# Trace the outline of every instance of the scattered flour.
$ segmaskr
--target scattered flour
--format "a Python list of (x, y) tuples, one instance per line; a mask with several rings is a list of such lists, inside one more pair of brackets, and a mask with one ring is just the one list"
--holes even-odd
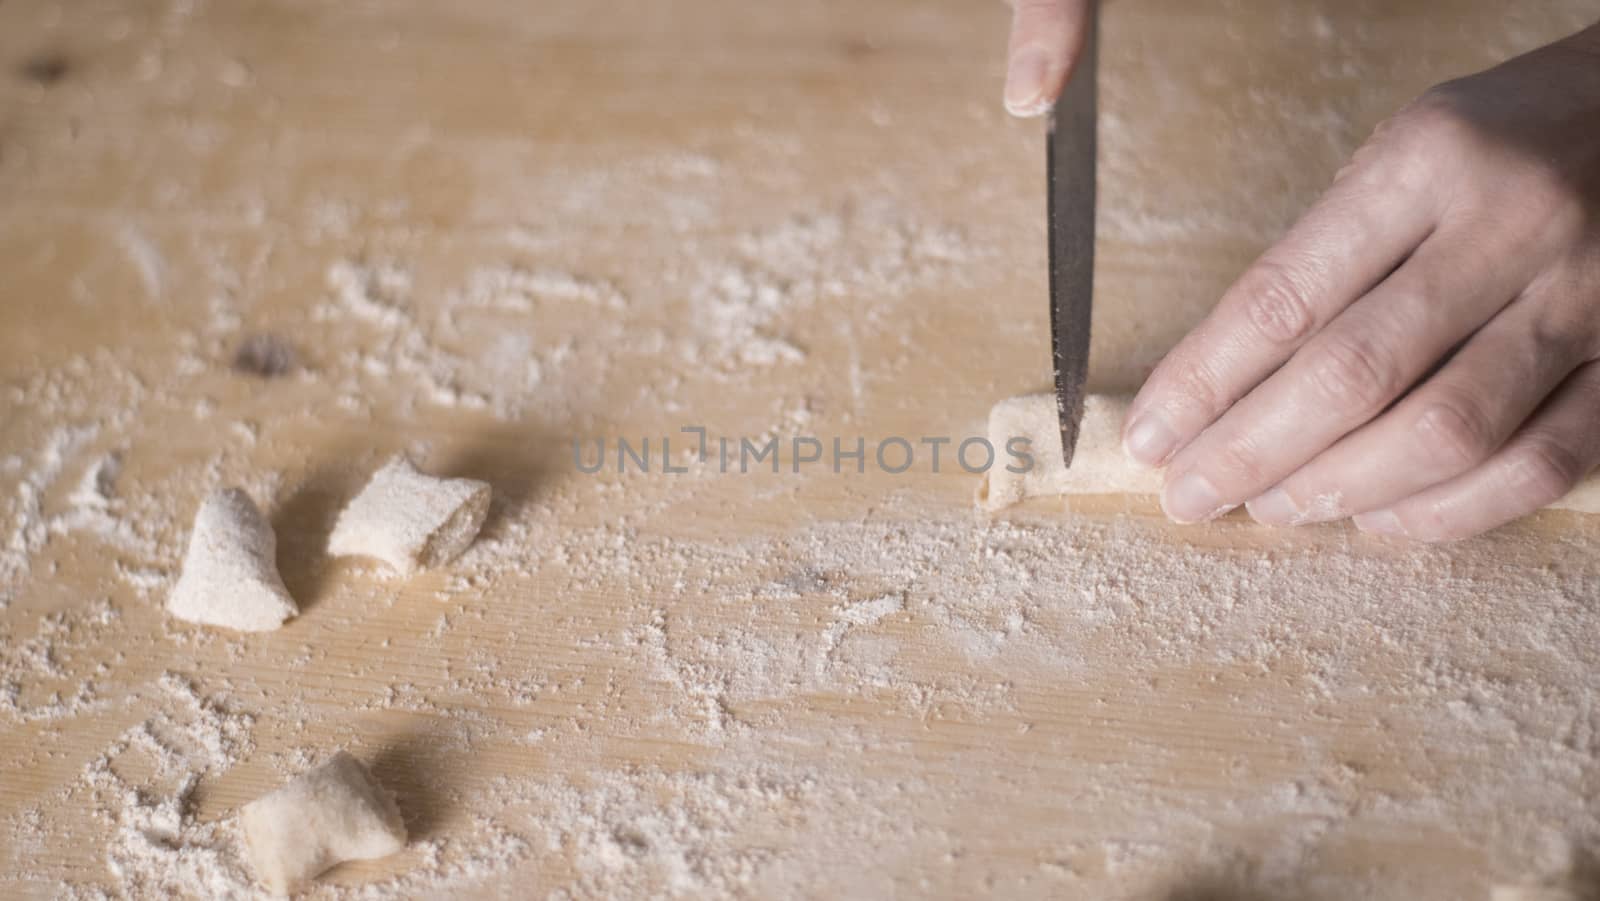
[[(129, 729), (85, 766), (81, 780), (69, 787), (62, 801), (91, 804), (95, 813), (111, 830), (105, 854), (107, 868), (123, 896), (234, 899), (256, 898), (258, 893), (238, 853), (236, 834), (230, 820), (199, 821), (193, 813), (193, 797), (202, 779), (221, 772), (251, 753), (253, 716), (234, 710), (222, 696), (204, 694), (186, 677), (168, 672), (159, 681), (163, 704), (158, 712)], [(86, 887), (77, 893), (87, 897), (97, 894)], [(144, 772), (144, 777), (128, 777), (127, 772)]]
[(535, 313), (540, 299), (581, 300), (612, 310), (623, 310), (627, 305), (626, 297), (612, 285), (562, 272), (547, 270), (533, 271), (516, 266), (489, 266), (476, 269), (470, 273), (466, 287), (454, 297), (447, 308), (453, 311), (463, 306), (495, 309), (519, 313)]
[[(961, 266), (979, 256), (957, 230), (901, 220), (885, 209), (865, 208), (791, 219), (773, 228), (754, 230), (737, 236), (731, 256), (702, 266), (689, 293), (691, 318), (697, 330), (684, 347), (684, 358), (732, 371), (804, 361), (806, 353), (793, 337), (780, 332), (791, 314), (822, 302), (847, 303), (863, 299), (892, 297), (958, 278)], [(870, 321), (871, 315), (855, 309), (851, 314)]]
[[(443, 590), (448, 607), (429, 634), (397, 634), (378, 656), (350, 667), (335, 700), (320, 683), (275, 683), (267, 703), (291, 724), (326, 707), (411, 713), (436, 723), (415, 754), (420, 781), (449, 780), (462, 755), (540, 754), (535, 773), (460, 784), (425, 805), (449, 824), (421, 832), (387, 878), (319, 883), (314, 898), (483, 892), (517, 881), (558, 897), (922, 892), (918, 870), (951, 886), (1024, 895), (1071, 894), (1075, 885), (1181, 886), (1213, 882), (1270, 896), (1386, 898), (1386, 883), (1339, 880), (1337, 892), (1300, 891), (1307, 862), (1375, 835), (1440, 829), (1494, 859), (1508, 880), (1528, 871), (1538, 848), (1523, 841), (1552, 832), (1584, 844), (1600, 834), (1585, 786), (1600, 773), (1589, 699), (1600, 686), (1589, 662), (1600, 624), (1588, 595), (1599, 564), (1582, 552), (1551, 568), (1543, 544), (1505, 539), (1493, 559), (1465, 546), (1396, 549), (1358, 537), (1258, 550), (1190, 547), (1143, 519), (956, 519), (893, 504), (861, 522), (819, 522), (783, 537), (664, 539), (627, 523), (570, 528), (561, 497), (512, 508), (458, 560)], [(141, 720), (85, 771), (109, 833), (107, 890), (246, 897), (251, 888), (228, 820), (204, 801), (209, 782), (249, 756), (252, 717), (225, 697), (168, 675)], [(12, 718), (37, 723), (103, 709), (98, 681), (76, 696), (27, 700), (34, 679), (72, 680), (86, 657), (131, 637), (117, 608), (105, 603), (41, 626), (2, 657)], [(1220, 693), (1209, 702), (1249, 721), (1262, 748), (1298, 748), (1295, 766), (1184, 738), (1207, 721), (1187, 709), (1197, 682)], [(1053, 734), (1072, 768), (1050, 771), (1051, 794), (1039, 797), (1032, 779), (951, 784), (932, 761), (1037, 770), (1040, 733)], [(1006, 833), (1003, 812), (1021, 804), (1054, 854), (1018, 870), (988, 841)], [(528, 643), (568, 615), (565, 599), (591, 593), (622, 599), (563, 649)], [(273, 655), (217, 644), (179, 645), (183, 652), (316, 672), (322, 661), (314, 646)], [(1150, 774), (1174, 761), (1241, 775), (1177, 794), (1152, 787)], [(1055, 703), (1088, 717), (1070, 686), (1104, 684), (1107, 671), (1122, 675), (1099, 720), (1065, 729)], [(629, 748), (689, 745), (706, 751), (672, 765), (628, 763), (610, 742)], [(6, 824), (20, 847), (52, 843), (51, 819), (36, 811)], [(368, 608), (326, 602), (320, 614), (336, 630)], [(366, 684), (392, 658), (408, 661), (407, 677)], [(38, 878), (94, 894), (97, 884), (42, 871)], [(1274, 835), (1248, 845), (1229, 839), (1270, 821)], [(1374, 785), (1365, 774), (1375, 758), (1399, 785)], [(96, 457), (72, 494), (106, 474)], [(482, 604), (483, 597), (526, 597), (524, 604)], [(1456, 749), (1446, 763), (1417, 747)], [(97, 486), (73, 506), (99, 506)], [(147, 765), (161, 780), (130, 782)], [(871, 717), (848, 713), (870, 699)], [(1354, 728), (1370, 751), (1348, 745)]]
[(50, 524), (44, 513), (44, 497), (71, 460), (83, 447), (97, 438), (100, 429), (92, 425), (56, 428), (48, 434), (32, 468), (22, 473), (15, 486), (6, 519), (11, 525), (4, 545), (0, 547), (0, 610), (8, 606), (19, 583), (30, 574), (33, 557), (49, 540)]
[(125, 227), (117, 232), (117, 242), (137, 272), (143, 287), (149, 298), (157, 300), (161, 299), (164, 284), (165, 262), (158, 248), (146, 235), (132, 227)]
[(52, 612), (43, 616), (32, 636), (17, 636), (8, 629), (0, 633), (0, 715), (21, 722), (48, 721), (76, 716), (102, 706), (101, 685), (124, 659), (121, 651), (105, 656), (122, 613), (107, 599), (92, 601), (78, 610)]
[(392, 330), (409, 325), (413, 322), (408, 303), (413, 279), (408, 271), (391, 262), (370, 263), (340, 259), (327, 269), (327, 285), (333, 291), (334, 303), (316, 308), (317, 317), (323, 319), (334, 319), (342, 315), (352, 316)]
[[(164, 204), (107, 233), (117, 267), (162, 303), (172, 354), (141, 344), (87, 355), (0, 389), (15, 418), (0, 437), (0, 698), (1, 739), (24, 766), (70, 775), (0, 823), (0, 891), (87, 897), (254, 897), (228, 812), (245, 767), (303, 770), (331, 740), (368, 749), (419, 838), (378, 873), (330, 874), (311, 898), (844, 896), (1466, 898), (1541, 872), (1550, 843), (1596, 844), (1599, 568), (1590, 531), (1542, 542), (1514, 530), (1482, 544), (1400, 550), (1327, 529), (1263, 552), (1226, 522), (1216, 545), (1190, 544), (1140, 517), (969, 518), (965, 507), (877, 497), (774, 538), (758, 510), (728, 534), (676, 534), (738, 513), (703, 469), (675, 484), (563, 479), (545, 467), (504, 500), (452, 571), (416, 589), (444, 606), (415, 615), (416, 595), (363, 585), (319, 589), (312, 639), (277, 646), (191, 628), (168, 634), (158, 617), (196, 485), (232, 484), (267, 460), (295, 457), (307, 435), (450, 434), (440, 445), (518, 463), (596, 411), (678, 415), (697, 378), (737, 403), (776, 400), (755, 426), (785, 433), (851, 405), (883, 402), (855, 329), (908, 333), (923, 292), (1014, 291), (1043, 266), (1036, 196), (1008, 177), (970, 183), (1024, 157), (1021, 150), (939, 146), (910, 183), (874, 176), (841, 204), (812, 197), (727, 235), (735, 192), (751, 186), (814, 190), (797, 135), (762, 136), (719, 135), (719, 156), (688, 149), (649, 160), (581, 159), (545, 170), (526, 137), (444, 144), (450, 167), (484, 179), (463, 221), (362, 192), (329, 165), (327, 197), (184, 196), (184, 175), (141, 158)], [(1213, 236), (1269, 241), (1306, 201), (1311, 180), (1263, 192), (1258, 174), (1336, 166), (1371, 113), (1367, 88), (1336, 104), (1296, 101), (1292, 86), (1264, 85), (1223, 113), (1231, 123), (1309, 122), (1294, 153), (1262, 165), (1263, 129), (1241, 126), (1216, 148), (1253, 177), (1177, 182), (1135, 149), (1192, 120), (1194, 94), (1163, 67), (1157, 33), (1134, 34), (1107, 93), (1105, 234), (1114, 243), (1220, 260)], [(242, 84), (225, 56), (193, 65), (185, 25), (204, 5), (163, 6), (133, 73), (174, 107), (202, 101), (194, 79)], [(422, 172), (444, 136), (313, 135), (286, 122), (284, 142), (243, 160), (260, 172), (372, 138)], [(1370, 30), (1286, 10), (1280, 18), (1328, 46), (1307, 77), (1356, 80), (1386, 51)], [(671, 250), (646, 271), (609, 270), (584, 254), (615, 220), (671, 233)], [(1560, 4), (1481, 13), (1495, 50), (1587, 12)], [(292, 378), (246, 380), (233, 366), (247, 334), (293, 336)], [(956, 213), (863, 202), (932, 180), (962, 201)], [(124, 161), (126, 152), (88, 128), (54, 150)], [(175, 136), (208, 153), (225, 134), (201, 120)], [(178, 210), (225, 240), (172, 240)], [(148, 464), (179, 434), (204, 433), (206, 446), (173, 448), (170, 470)], [(1456, 850), (1461, 873), (1415, 866), (1440, 846)], [(316, 587), (320, 544), (286, 553)], [(88, 845), (105, 860), (103, 874), (53, 850)], [(840, 344), (852, 355), (834, 382), (816, 373)], [(1114, 264), (1111, 285), (1162, 273)], [(76, 303), (100, 300), (88, 276), (70, 288)], [(750, 159), (774, 161), (770, 182), (745, 172)], [(287, 504), (317, 507), (317, 485)]]

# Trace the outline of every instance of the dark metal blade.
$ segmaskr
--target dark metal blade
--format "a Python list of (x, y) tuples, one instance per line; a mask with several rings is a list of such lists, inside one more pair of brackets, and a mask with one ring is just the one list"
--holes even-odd
[(1083, 413), (1090, 342), (1095, 242), (1097, 126), (1098, 2), (1089, 2), (1084, 49), (1052, 113), (1047, 156), (1049, 256), (1053, 360), (1063, 456), (1067, 467), (1072, 463)]

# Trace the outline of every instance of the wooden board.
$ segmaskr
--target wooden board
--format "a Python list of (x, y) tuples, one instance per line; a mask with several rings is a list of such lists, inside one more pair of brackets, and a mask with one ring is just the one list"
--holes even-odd
[[(1592, 643), (1597, 526), (1553, 513), (1468, 544), (1420, 552), (1334, 526), (1275, 533), (1236, 517), (1198, 530), (1165, 526), (1148, 498), (1034, 504), (989, 522), (972, 509), (976, 475), (921, 459), (907, 472), (578, 472), (573, 439), (684, 438), (688, 425), (733, 439), (979, 436), (990, 404), (1048, 381), (1041, 124), (1008, 120), (999, 104), (1005, 5), (947, 0), (619, 3), (64, 3), (6, 0), (0, 7), (0, 490), (5, 498), (0, 735), (0, 892), (54, 898), (71, 886), (158, 895), (152, 870), (113, 874), (106, 860), (153, 842), (155, 858), (198, 860), (206, 826), (339, 746), (352, 749), (398, 792), (415, 840), (407, 854), (330, 873), (329, 884), (411, 895), (616, 895), (1459, 898), (1546, 867), (1560, 845), (1595, 837)], [(1091, 365), (1096, 390), (1129, 391), (1251, 258), (1302, 211), (1374, 124), (1424, 88), (1572, 31), (1594, 17), (1589, 4), (1118, 1), (1105, 13), (1100, 279)], [(403, 449), (430, 470), (489, 479), (498, 497), (483, 542), (456, 566), (405, 582), (320, 553), (332, 516), (386, 454)], [(199, 498), (216, 484), (243, 484), (271, 513), (299, 618), (268, 636), (216, 635), (169, 622), (160, 609)], [(239, 371), (239, 348), (262, 335), (292, 347), (295, 366), (277, 379)], [(73, 495), (86, 466), (119, 451), (123, 468), (104, 511)], [(152, 837), (130, 809), (181, 795), (180, 832)], [(236, 741), (196, 748), (196, 723), (234, 723)], [(185, 796), (159, 762), (176, 755), (199, 776)], [(175, 735), (164, 759), (137, 736)]]

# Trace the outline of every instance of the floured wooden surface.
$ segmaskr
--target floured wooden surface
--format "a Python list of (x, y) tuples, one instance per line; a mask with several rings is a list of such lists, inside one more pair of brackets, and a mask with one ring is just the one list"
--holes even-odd
[[(974, 475), (921, 458), (908, 472), (727, 472), (686, 458), (687, 473), (578, 473), (571, 439), (677, 435), (962, 438), (983, 433), (990, 404), (1048, 378), (1040, 124), (1008, 122), (999, 107), (1003, 4), (937, 3), (626, 4), (599, 18), (587, 3), (459, 4), (84, 7), (34, 2), (0, 4), (0, 424), (0, 894), (246, 892), (231, 812), (344, 747), (397, 794), (412, 844), (396, 857), (335, 869), (318, 895), (829, 896), (1460, 898), (1542, 878), (1595, 836), (1599, 529), (1574, 514), (1552, 513), (1462, 546), (1411, 550), (1333, 527), (1274, 533), (1233, 517), (1199, 530), (1165, 526), (1150, 500), (1033, 501), (991, 520), (973, 510)], [(1103, 212), (1093, 387), (1125, 392), (1324, 182), (1377, 119), (1419, 89), (1584, 24), (1586, 4), (1128, 3), (1107, 7)], [(323, 552), (336, 513), (383, 460), (403, 451), (427, 472), (489, 481), (495, 498), (482, 534), (456, 562), (405, 581)], [(225, 484), (258, 498), (277, 531), (279, 568), (302, 613), (272, 634), (227, 635), (173, 621), (162, 612), (200, 499)]]

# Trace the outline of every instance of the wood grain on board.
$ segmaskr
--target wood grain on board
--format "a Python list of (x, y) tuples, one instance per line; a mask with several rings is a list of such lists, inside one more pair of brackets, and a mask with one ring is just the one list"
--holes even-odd
[[(903, 610), (870, 623), (897, 655), (885, 686), (828, 679), (780, 692), (715, 695), (695, 674), (743, 685), (737, 671), (669, 667), (694, 656), (696, 636), (822, 635), (839, 611), (927, 565), (886, 545), (946, 527), (940, 568), (982, 567), (951, 549), (981, 523), (966, 472), (762, 472), (720, 478), (578, 474), (570, 456), (575, 436), (675, 436), (687, 425), (730, 436), (980, 436), (991, 403), (1047, 384), (1042, 123), (1009, 120), (999, 104), (1007, 6), (970, 0), (587, 2), (66, 2), (0, 1), (0, 493), (35, 497), (33, 523), (70, 508), (74, 480), (99, 455), (121, 452), (117, 508), (139, 533), (123, 542), (70, 529), (30, 537), (22, 510), (0, 537), (25, 550), (0, 627), (23, 707), (93, 684), (89, 703), (68, 715), (0, 718), (0, 826), (39, 840), (0, 851), (0, 891), (52, 897), (66, 884), (111, 886), (105, 850), (118, 826), (76, 788), (84, 766), (166, 705), (159, 677), (176, 672), (255, 717), (250, 750), (201, 779), (190, 814), (213, 822), (335, 747), (350, 747), (398, 791), (415, 839), (472, 843), (475, 801), (506, 780), (717, 769), (735, 756), (863, 790), (860, 811), (885, 810), (881, 846), (852, 883), (820, 857), (779, 873), (795, 885), (881, 896), (1234, 897), (1271, 871), (1274, 836), (1326, 815), (1327, 844), (1295, 851), (1306, 897), (1349, 897), (1401, 884), (1409, 897), (1465, 898), (1529, 857), (1498, 858), (1435, 819), (1365, 835), (1340, 827), (1361, 813), (1459, 790), (1463, 762), (1386, 712), (1383, 686), (1408, 678), (1401, 653), (1373, 655), (1395, 671), (1313, 673), (1305, 657), (1267, 674), (1213, 660), (1167, 664), (1089, 653), (1083, 666), (1021, 665), (952, 652), (919, 612), (963, 601), (910, 590)], [(1570, 32), (1595, 14), (1582, 3), (1117, 0), (1105, 10), (1099, 284), (1090, 380), (1097, 391), (1127, 391), (1315, 196), (1374, 125), (1422, 89)], [(404, 582), (320, 553), (332, 516), (380, 460), (403, 449), (438, 471), (490, 480), (498, 500), (485, 533), (500, 544), (467, 578), (449, 568)], [(1274, 533), (1236, 516), (1203, 528), (1166, 527), (1149, 498), (1034, 502), (1001, 518), (1027, 530), (1062, 524), (1129, 562), (1238, 559), (1261, 565), (1248, 590), (1292, 599), (1318, 553), (1406, 572), (1407, 553), (1337, 526)], [(248, 639), (172, 627), (159, 609), (198, 498), (221, 483), (242, 483), (271, 510), (283, 574), (303, 613), (280, 632)], [(1498, 572), (1508, 606), (1589, 572), (1599, 532), (1578, 516), (1549, 514), (1433, 558), (1396, 597), (1446, 573)], [(489, 895), (615, 885), (584, 869), (582, 843), (554, 846), (451, 891)], [(402, 271), (399, 326), (340, 305), (338, 266)], [(746, 612), (729, 595), (830, 556), (837, 566), (783, 604)], [(751, 841), (776, 858), (853, 819), (842, 801)], [(291, 348), (291, 373), (267, 379), (234, 366), (241, 345), (265, 334)], [(421, 865), (416, 854), (341, 869), (332, 881), (356, 886)], [(1328, 677), (1373, 685), (1368, 701), (1323, 702), (1311, 685)], [(1132, 788), (1191, 812), (1146, 822), (1125, 803)], [(1287, 786), (1339, 795), (1337, 811), (1270, 801)], [(885, 566), (824, 543), (883, 537)], [(702, 689), (727, 705), (726, 735), (696, 711)], [(52, 663), (24, 657), (65, 616)], [(777, 891), (754, 853), (746, 894)], [(108, 625), (78, 615), (103, 600), (118, 612)], [(717, 547), (771, 548), (728, 562)]]

